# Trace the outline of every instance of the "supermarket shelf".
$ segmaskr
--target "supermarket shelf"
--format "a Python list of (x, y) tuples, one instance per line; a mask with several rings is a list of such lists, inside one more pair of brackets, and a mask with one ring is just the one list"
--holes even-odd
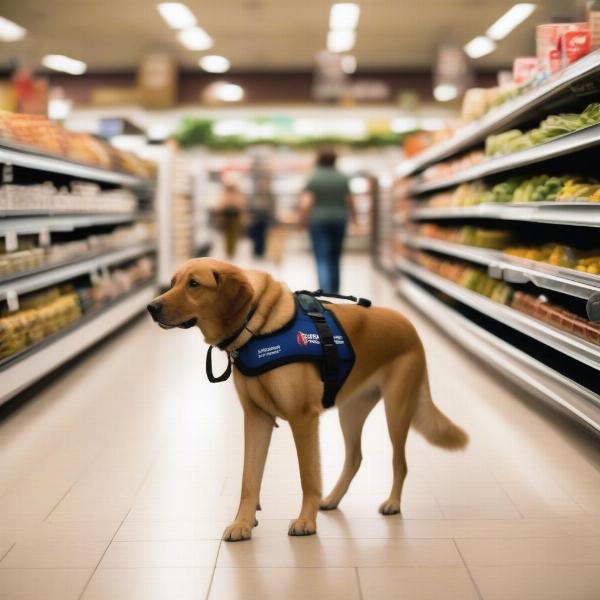
[(555, 100), (565, 93), (571, 93), (571, 86), (590, 76), (600, 72), (600, 49), (584, 57), (565, 69), (558, 78), (534, 89), (520, 97), (508, 102), (494, 109), (476, 121), (462, 127), (449, 139), (426, 150), (413, 159), (403, 162), (397, 172), (397, 176), (406, 177), (430, 165), (467, 149), (483, 141), (489, 134), (508, 129), (515, 126), (530, 114), (544, 105)]
[(98, 167), (91, 166), (61, 157), (39, 153), (34, 149), (13, 144), (5, 140), (0, 140), (0, 163), (23, 167), (46, 172), (68, 175), (84, 179), (115, 184), (125, 186), (133, 186), (148, 185), (150, 181), (139, 177)]
[(475, 218), (490, 218), (504, 220), (529, 221), (542, 223), (594, 227), (600, 227), (600, 203), (584, 202), (538, 202), (534, 203), (513, 204), (505, 203), (486, 203), (470, 206), (459, 206), (438, 208), (434, 207), (415, 208), (411, 217), (418, 219), (452, 219)]
[(525, 283), (530, 282), (539, 287), (559, 292), (584, 299), (588, 299), (594, 295), (600, 293), (600, 277), (566, 268), (558, 267), (543, 263), (509, 256), (500, 251), (481, 248), (417, 236), (406, 236), (405, 241), (410, 247), (426, 250), (430, 250), (484, 265), (488, 267), (488, 274), (492, 277), (514, 283)]
[(148, 302), (153, 298), (155, 291), (155, 282), (150, 282), (118, 299), (98, 311), (88, 314), (72, 326), (26, 350), (18, 357), (6, 360), (0, 369), (0, 405), (5, 402), (58, 367), (79, 354), (119, 327), (126, 323), (143, 310)]
[(0, 235), (5, 235), (8, 231), (13, 231), (19, 235), (36, 234), (41, 231), (56, 232), (64, 232), (82, 228), (127, 223), (146, 218), (146, 215), (137, 213), (109, 214), (46, 214), (34, 211), (29, 213), (8, 211), (0, 211)]
[(427, 182), (416, 183), (411, 188), (411, 194), (417, 195), (433, 191), (498, 173), (509, 171), (520, 167), (569, 154), (578, 151), (600, 144), (600, 123), (553, 139), (533, 147), (506, 155), (488, 159), (480, 163), (461, 170), (452, 176)]
[(426, 290), (408, 279), (403, 278), (398, 282), (399, 292), (411, 302), (439, 327), (478, 358), (486, 362), (498, 370), (503, 377), (507, 377), (537, 397), (570, 417), (596, 435), (600, 435), (600, 396), (561, 374), (484, 329), (437, 299)]
[(14, 294), (19, 295), (56, 284), (89, 273), (93, 272), (108, 266), (126, 261), (156, 250), (155, 243), (142, 243), (125, 248), (99, 254), (91, 258), (89, 257), (58, 266), (51, 265), (41, 271), (30, 274), (25, 273), (16, 276), (8, 281), (0, 281), (0, 300), (6, 299), (7, 295)]
[(600, 370), (600, 346), (593, 344), (555, 328), (507, 306), (493, 301), (482, 295), (460, 286), (405, 259), (398, 259), (397, 266), (403, 272), (409, 274), (434, 287), (472, 308), (549, 346), (575, 359), (596, 369)]

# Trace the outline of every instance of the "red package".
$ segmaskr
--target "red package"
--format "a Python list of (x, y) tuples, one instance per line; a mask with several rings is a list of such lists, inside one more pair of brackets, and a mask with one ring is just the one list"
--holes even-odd
[(536, 77), (540, 69), (540, 62), (537, 57), (517, 57), (513, 63), (513, 80), (515, 84), (520, 85), (524, 84)]
[(587, 54), (591, 51), (591, 32), (589, 30), (569, 31), (565, 32), (559, 41), (559, 46), (562, 52), (562, 66), (564, 67), (576, 61)]

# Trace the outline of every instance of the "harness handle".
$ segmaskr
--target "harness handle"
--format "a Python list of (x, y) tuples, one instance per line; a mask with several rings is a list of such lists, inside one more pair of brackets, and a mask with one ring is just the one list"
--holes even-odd
[(315, 291), (311, 291), (303, 290), (294, 293), (299, 294), (305, 294), (314, 297), (334, 298), (337, 299), (348, 300), (360, 306), (366, 307), (370, 307), (372, 304), (371, 300), (362, 297), (358, 297), (351, 295), (346, 295), (331, 293), (327, 293), (322, 290), (323, 289), (319, 289)]
[(206, 359), (206, 371), (208, 379), (212, 383), (217, 383), (225, 381), (230, 377), (232, 370), (232, 365), (229, 353), (227, 353), (227, 359), (228, 363), (226, 369), (222, 375), (215, 377), (213, 372), (212, 365), (212, 351), (214, 346), (210, 345), (207, 352)]

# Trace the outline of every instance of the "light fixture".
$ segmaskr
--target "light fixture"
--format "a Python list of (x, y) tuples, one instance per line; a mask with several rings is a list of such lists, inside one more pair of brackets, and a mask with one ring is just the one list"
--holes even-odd
[(458, 94), (458, 90), (456, 86), (452, 84), (439, 84), (434, 87), (433, 94), (435, 99), (440, 102), (445, 102), (450, 101), (456, 98)]
[(390, 126), (390, 130), (394, 133), (404, 133), (416, 130), (418, 127), (418, 122), (416, 118), (410, 117), (396, 117), (391, 121)]
[(236, 84), (228, 83), (223, 82), (217, 86), (214, 91), (215, 97), (219, 100), (226, 102), (237, 102), (242, 100), (244, 96), (244, 91), (242, 87)]
[(199, 58), (199, 66), (205, 71), (212, 73), (223, 73), (229, 70), (230, 66), (230, 61), (226, 58), (222, 56), (216, 55), (209, 55)]
[(356, 72), (357, 66), (357, 61), (355, 56), (351, 55), (344, 55), (341, 59), (341, 67), (343, 72), (347, 74), (352, 74)]
[(351, 31), (355, 30), (358, 24), (360, 13), (360, 8), (358, 4), (352, 3), (336, 3), (331, 6), (329, 25), (330, 29), (336, 31)]
[(87, 66), (85, 62), (71, 58), (67, 56), (54, 54), (44, 56), (41, 62), (46, 67), (53, 70), (64, 72), (73, 75), (80, 75), (86, 72)]
[(514, 29), (528, 18), (532, 14), (536, 7), (534, 3), (520, 3), (514, 5), (489, 28), (486, 33), (489, 38), (498, 41), (503, 39), (509, 35)]
[(197, 23), (194, 15), (186, 5), (178, 2), (162, 2), (157, 5), (157, 9), (163, 19), (164, 19), (168, 26), (174, 29), (186, 29), (194, 27)]
[(333, 30), (328, 32), (327, 39), (327, 49), (331, 52), (346, 52), (351, 50), (355, 43), (356, 36), (354, 31), (337, 31)]
[(0, 17), (0, 41), (5, 42), (13, 42), (18, 41), (22, 39), (26, 36), (26, 29), (25, 29), (12, 21), (3, 17)]
[(181, 30), (177, 35), (178, 39), (183, 46), (190, 50), (203, 51), (211, 48), (213, 44), (212, 38), (201, 28), (196, 26), (188, 29)]
[(496, 48), (495, 42), (486, 36), (477, 36), (464, 46), (464, 50), (469, 57), (473, 59), (477, 59), (493, 52)]

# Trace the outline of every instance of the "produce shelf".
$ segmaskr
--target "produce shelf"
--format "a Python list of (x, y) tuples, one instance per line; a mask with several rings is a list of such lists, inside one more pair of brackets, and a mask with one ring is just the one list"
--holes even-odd
[(519, 385), (538, 398), (567, 415), (596, 435), (600, 437), (600, 397), (591, 391), (481, 327), (437, 299), (426, 290), (407, 278), (401, 278), (398, 282), (399, 292), (439, 327), (479, 359), (484, 361), (498, 370), (501, 374)]
[(479, 119), (459, 129), (451, 138), (429, 148), (411, 160), (404, 161), (397, 170), (398, 177), (405, 177), (417, 172), (430, 165), (467, 149), (485, 140), (488, 135), (509, 129), (514, 127), (525, 119), (532, 113), (547, 104), (556, 101), (562, 94), (571, 94), (573, 86), (584, 79), (600, 72), (600, 50), (596, 50), (569, 66), (556, 78), (494, 109)]
[(484, 203), (472, 206), (434, 207), (415, 208), (411, 216), (417, 220), (432, 219), (492, 218), (501, 220), (530, 221), (551, 224), (593, 227), (600, 227), (600, 203), (594, 202), (537, 202), (533, 203), (514, 204), (506, 203)]
[(0, 300), (6, 299), (11, 294), (19, 295), (40, 289), (89, 273), (95, 272), (100, 269), (129, 260), (156, 250), (155, 243), (141, 243), (117, 250), (101, 253), (91, 258), (87, 257), (81, 260), (72, 261), (66, 264), (49, 266), (33, 273), (16, 274), (9, 280), (0, 280)]
[(0, 364), (0, 404), (4, 403), (29, 386), (126, 323), (143, 310), (148, 302), (155, 296), (155, 283), (151, 281), (116, 299), (98, 310), (90, 312), (72, 325), (41, 342), (26, 349), (18, 355), (3, 360)]
[(453, 175), (441, 179), (425, 182), (418, 182), (411, 186), (410, 191), (412, 195), (419, 195), (498, 173), (509, 171), (520, 167), (569, 154), (600, 144), (600, 123), (550, 140), (539, 145), (499, 157), (487, 159), (480, 163), (464, 169)]
[(525, 283), (530, 282), (539, 287), (559, 292), (584, 299), (588, 299), (594, 295), (600, 293), (600, 277), (575, 270), (551, 265), (535, 261), (508, 256), (500, 251), (475, 247), (418, 236), (406, 236), (405, 240), (408, 245), (414, 248), (434, 251), (484, 265), (488, 267), (488, 274), (492, 277), (514, 283)]
[(507, 306), (493, 301), (482, 295), (472, 291), (425, 269), (405, 259), (398, 259), (397, 266), (400, 270), (436, 288), (466, 305), (577, 360), (600, 371), (600, 346), (591, 343), (555, 328)]
[(45, 172), (58, 173), (84, 179), (126, 186), (146, 186), (150, 184), (150, 180), (119, 172), (88, 165), (57, 156), (37, 152), (35, 148), (30, 148), (13, 144), (5, 140), (0, 140), (0, 163), (23, 167)]
[(32, 211), (27, 213), (14, 211), (0, 211), (0, 235), (4, 235), (8, 232), (13, 231), (18, 235), (35, 234), (42, 231), (55, 232), (66, 232), (81, 228), (85, 228), (98, 226), (115, 225), (127, 223), (146, 218), (144, 214), (133, 213), (111, 214), (67, 214), (63, 215)]

